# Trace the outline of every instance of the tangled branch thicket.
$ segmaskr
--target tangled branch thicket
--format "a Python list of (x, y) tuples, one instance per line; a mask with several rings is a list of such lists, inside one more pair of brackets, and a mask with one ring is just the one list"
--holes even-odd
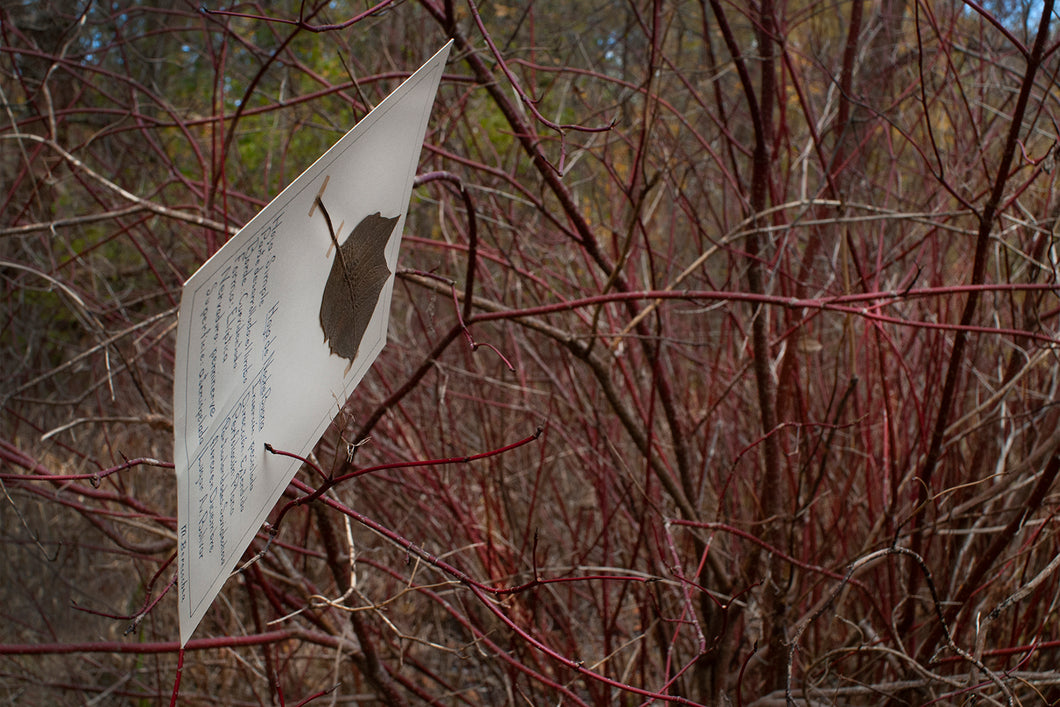
[[(1060, 472), (1056, 173), (1058, 45), (1052, 1), (1020, 3), (612, 0), (534, 3), (433, 0), (206, 4), (127, 0), (121, 3), (7, 2), (0, 4), (0, 402), (0, 697), (37, 703), (158, 702), (249, 704), (759, 704), (1038, 704), (1058, 700), (1056, 475)], [(287, 490), (280, 525), (260, 535), (183, 654), (177, 648), (171, 401), (176, 312), (182, 282), (274, 195), (450, 37), (454, 50), (433, 111), (405, 234), (387, 348), (314, 451), (319, 464), (345, 479), (307, 503), (322, 477), (305, 468)], [(355, 475), (374, 465), (453, 459)]]

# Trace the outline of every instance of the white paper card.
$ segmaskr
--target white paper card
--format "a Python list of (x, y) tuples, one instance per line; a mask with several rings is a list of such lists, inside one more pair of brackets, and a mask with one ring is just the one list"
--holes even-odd
[[(298, 468), (297, 460), (265, 453), (264, 444), (306, 456), (384, 346), (399, 245), (427, 122), (450, 47), (446, 45), (282, 192), (198, 270), (184, 286), (179, 316), (174, 387), (175, 461), (178, 492), (178, 582), (181, 646), (187, 641)], [(316, 200), (319, 195), (334, 226), (334, 240)]]

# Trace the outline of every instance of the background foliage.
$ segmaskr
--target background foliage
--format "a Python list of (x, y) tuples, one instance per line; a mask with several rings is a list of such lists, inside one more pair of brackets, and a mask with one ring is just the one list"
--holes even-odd
[[(1056, 37), (1052, 2), (1030, 2), (574, 0), (563, 4), (437, 1), (209, 3), (6, 1), (0, 4), (0, 402), (0, 696), (29, 703), (428, 704), (819, 704), (1038, 703), (1058, 700), (1056, 477), (1060, 471), (1057, 352)], [(339, 474), (388, 463), (456, 459), (358, 475), (286, 513), (266, 554), (229, 582), (184, 654), (177, 649), (171, 405), (173, 345), (181, 283), (253, 214), (449, 38), (456, 44), (431, 120), (403, 245), (388, 347), (316, 449), (316, 459)], [(320, 480), (305, 469), (285, 500), (304, 499)], [(368, 439), (350, 462), (346, 445)]]

